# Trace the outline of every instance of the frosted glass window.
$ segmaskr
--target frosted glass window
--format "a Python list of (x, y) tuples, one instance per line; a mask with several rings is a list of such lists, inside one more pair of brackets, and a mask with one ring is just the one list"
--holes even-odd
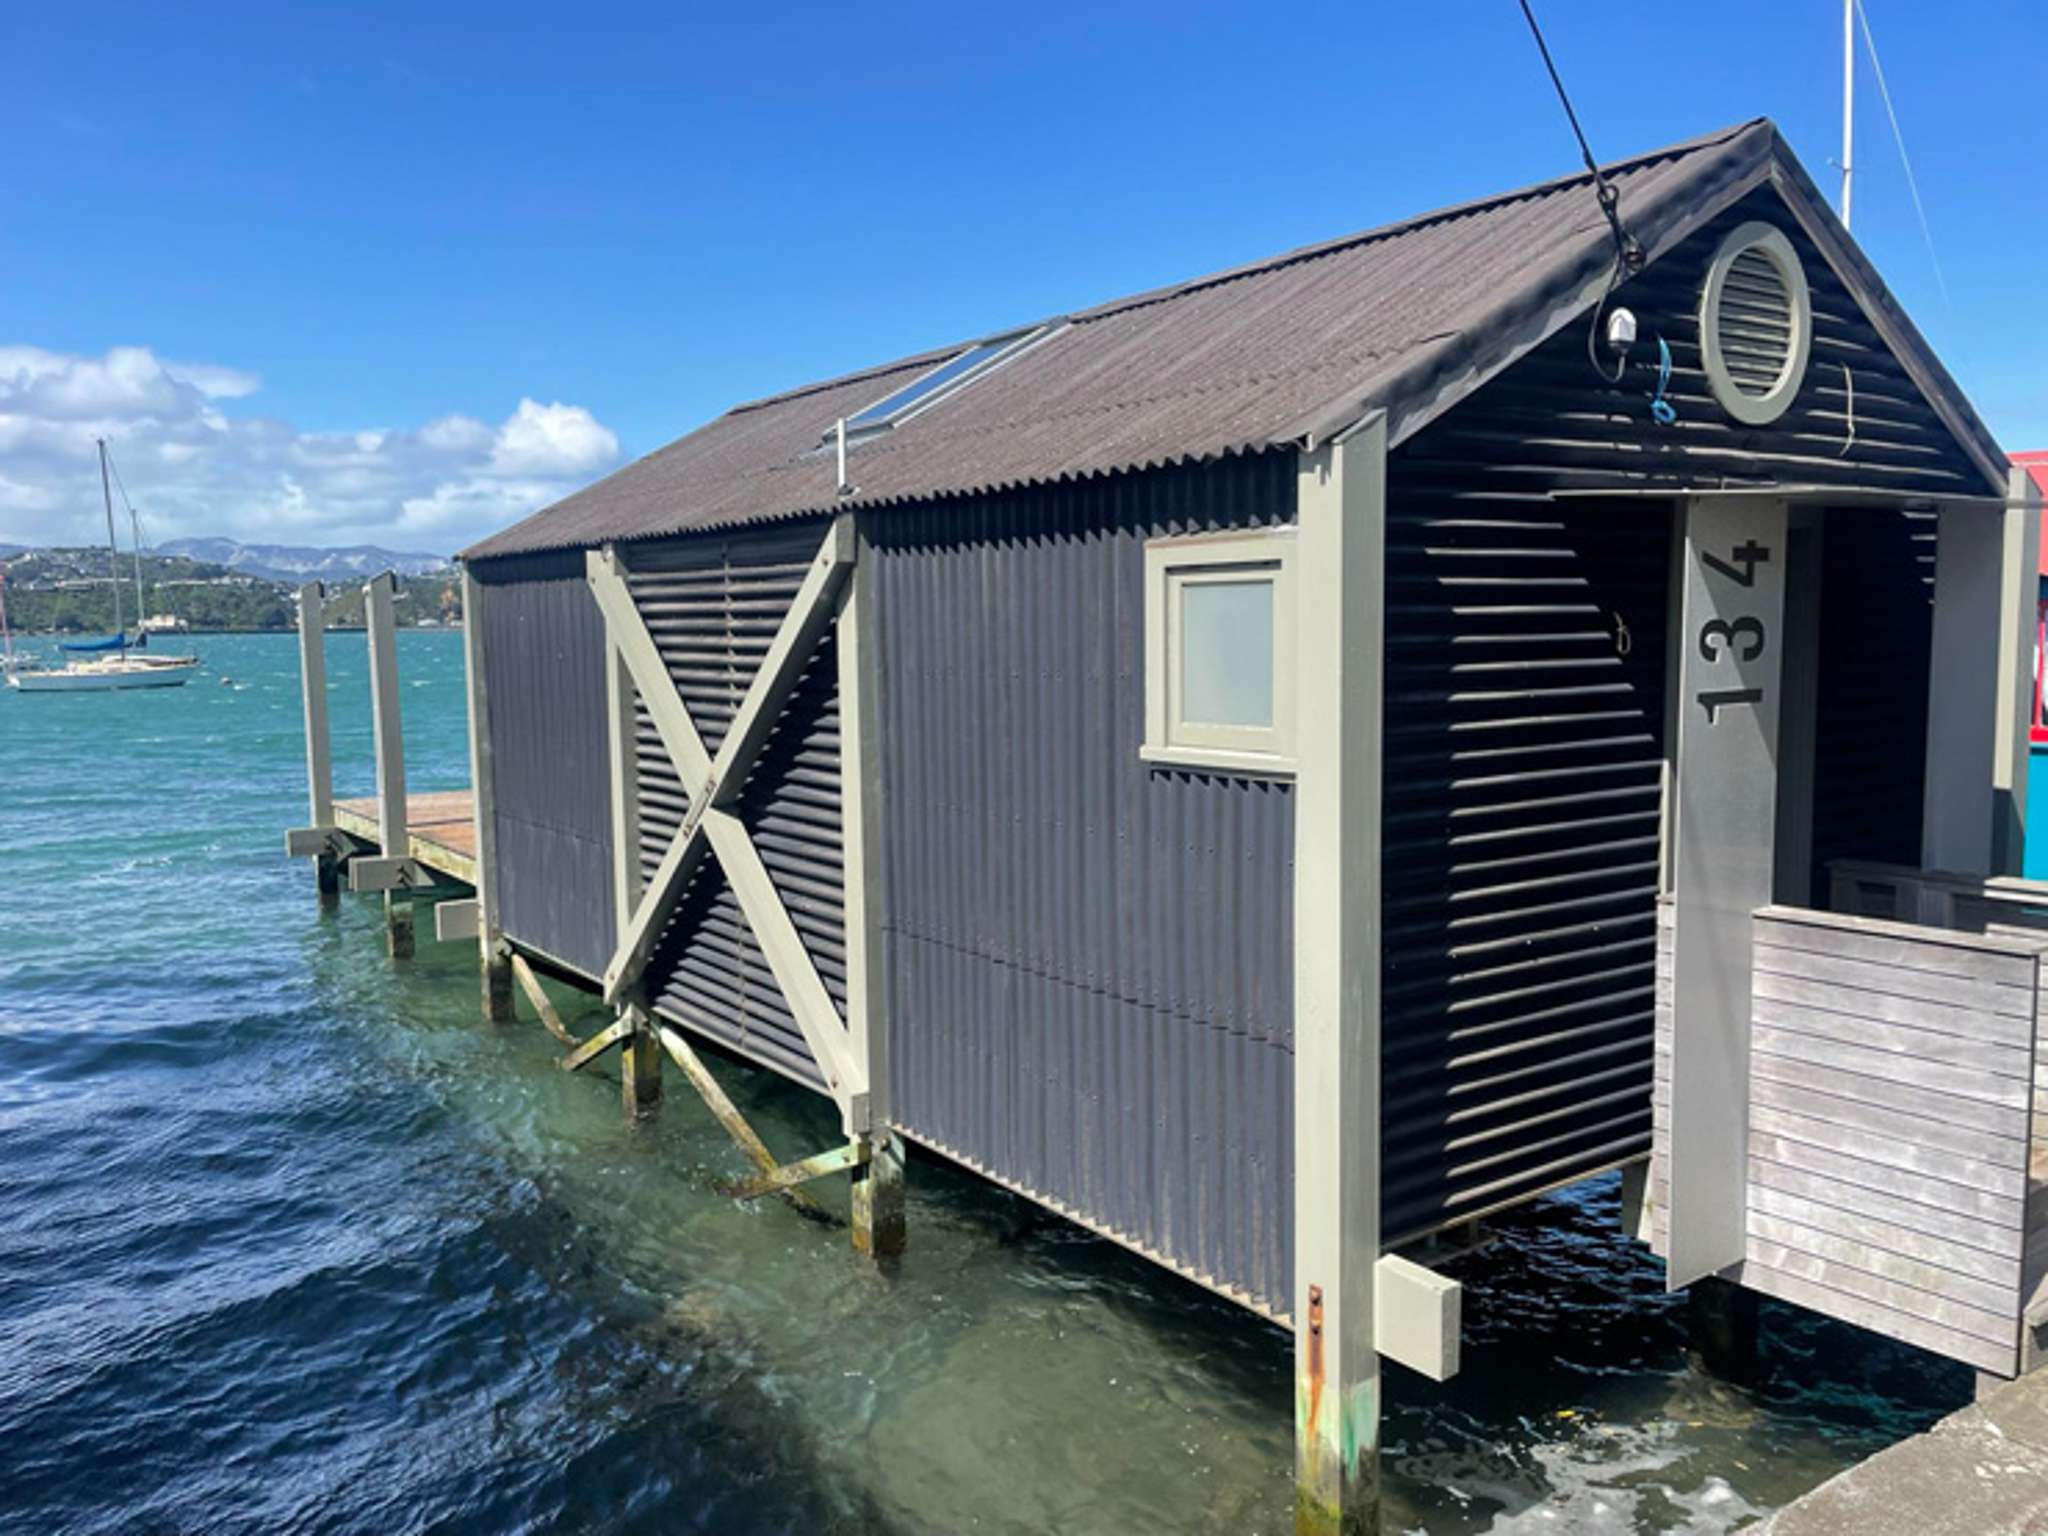
[(1276, 777), (1293, 776), (1297, 625), (1294, 601), (1294, 533), (1285, 527), (1169, 537), (1150, 539), (1145, 546), (1145, 721), (1139, 756), (1158, 766)]
[(1270, 728), (1274, 725), (1274, 582), (1268, 577), (1192, 582), (1181, 584), (1181, 635), (1180, 719), (1189, 724)]

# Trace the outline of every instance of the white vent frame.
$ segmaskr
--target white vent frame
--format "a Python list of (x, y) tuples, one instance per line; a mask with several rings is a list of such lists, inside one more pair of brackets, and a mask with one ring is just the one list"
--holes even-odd
[[(1802, 262), (1788, 237), (1776, 226), (1764, 221), (1749, 221), (1735, 228), (1721, 243), (1710, 261), (1698, 311), (1702, 367), (1715, 399), (1730, 416), (1748, 425), (1764, 425), (1779, 419), (1789, 409), (1805, 379), (1812, 350), (1812, 306), (1810, 290)], [(1754, 250), (1770, 261), (1786, 286), (1792, 314), (1791, 349), (1774, 385), (1761, 395), (1744, 392), (1730, 372), (1720, 346), (1720, 312), (1727, 278), (1736, 260)]]

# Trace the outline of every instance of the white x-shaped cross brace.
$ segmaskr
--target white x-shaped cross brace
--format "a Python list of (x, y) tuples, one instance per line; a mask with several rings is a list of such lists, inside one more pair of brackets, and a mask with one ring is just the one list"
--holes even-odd
[(852, 519), (844, 515), (833, 521), (714, 758), (706, 747), (631, 594), (615, 552), (610, 547), (587, 555), (587, 579), (605, 620), (609, 638), (631, 676), (689, 801), (689, 811), (636, 906), (604, 975), (604, 999), (615, 1007), (634, 998), (657, 941), (707, 850), (716, 858), (851, 1133), (863, 1132), (867, 1091), (863, 1064), (854, 1058), (843, 1021), (739, 816), (731, 809), (826, 626), (834, 621), (839, 593), (852, 569), (856, 546)]

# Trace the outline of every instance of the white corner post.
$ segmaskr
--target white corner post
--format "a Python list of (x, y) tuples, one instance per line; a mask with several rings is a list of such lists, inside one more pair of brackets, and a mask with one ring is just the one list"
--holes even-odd
[(2040, 578), (2039, 557), (2042, 500), (2040, 488), (2025, 468), (2015, 466), (2010, 473), (2004, 528), (1999, 673), (2001, 702), (1998, 725), (1995, 801), (1994, 873), (2017, 875), (2023, 871), (2031, 734), (2029, 726), (2034, 691)]
[(1683, 503), (1681, 602), (1677, 625), (1676, 767), (1670, 822), (1674, 856), (1675, 922), (1668, 1286), (1675, 1291), (1741, 1262), (1745, 1253), (1753, 912), (1773, 900), (1788, 546), (1788, 505), (1773, 498), (1706, 495)]
[(2005, 774), (1999, 760), (2000, 716), (2010, 696), (2001, 686), (2001, 654), (2008, 603), (2005, 588), (2006, 519), (1995, 505), (1951, 503), (1939, 509), (1932, 633), (1921, 863), (1927, 870), (1983, 876), (1994, 872), (1995, 787)]
[(835, 627), (841, 754), (841, 794), (847, 985), (847, 1030), (851, 1057), (863, 1064), (866, 1086), (865, 1122), (855, 1115), (854, 1134), (867, 1136), (871, 1156), (852, 1173), (851, 1235), (855, 1250), (880, 1261), (902, 1253), (907, 1241), (903, 1145), (892, 1124), (889, 1084), (889, 1029), (890, 985), (886, 939), (886, 882), (883, 876), (883, 766), (880, 703), (881, 672), (875, 563), (865, 518), (855, 514), (853, 570), (843, 586)]
[[(334, 826), (331, 749), (326, 674), (324, 656), (325, 598), (323, 583), (314, 581), (303, 584), (297, 593), (303, 708), (309, 799), (309, 828), (320, 834), (330, 834)], [(321, 903), (329, 907), (339, 901), (340, 865), (333, 851), (323, 851), (315, 856), (317, 889)]]
[(1380, 1256), (1380, 1038), (1381, 806), (1386, 469), (1386, 417), (1377, 413), (1345, 437), (1301, 454), (1297, 509), (1297, 769), (1295, 804), (1293, 1320), (1295, 1341), (1296, 1525), (1298, 1536), (1377, 1532), (1379, 1525), (1380, 1362), (1376, 1342), (1375, 1270)]
[(461, 572), (473, 826), (477, 868), (476, 905), (483, 1017), (490, 1023), (508, 1023), (514, 1018), (512, 956), (501, 932), (496, 889), (495, 826), (489, 701), (485, 668), (483, 611), (487, 600), (473, 571), (466, 564)]
[[(375, 754), (380, 853), (387, 859), (406, 859), (409, 855), (401, 702), (395, 642), (395, 578), (387, 571), (372, 579), (364, 588)], [(394, 958), (409, 958), (415, 950), (411, 896), (387, 888), (384, 895), (389, 950)]]
[[(606, 645), (607, 727), (613, 857), (614, 947), (621, 941), (630, 923), (640, 894), (639, 821), (635, 692), (632, 676), (616, 638), (608, 633)], [(632, 1024), (632, 1032), (621, 1049), (622, 1095), (626, 1115), (634, 1118), (651, 1112), (659, 1103), (662, 1090), (660, 1041), (657, 1026), (650, 1009), (637, 995), (624, 1003), (620, 1017)]]

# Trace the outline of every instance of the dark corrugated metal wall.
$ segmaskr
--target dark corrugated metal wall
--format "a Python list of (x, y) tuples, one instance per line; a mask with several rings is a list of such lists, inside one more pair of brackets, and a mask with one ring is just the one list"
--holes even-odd
[[(1588, 501), (1584, 494), (1763, 483), (1880, 486), (1920, 494), (1975, 490), (1982, 480), (1773, 193), (1748, 198), (1621, 289), (1643, 332), (1628, 378), (1608, 386), (1592, 372), (1581, 319), (1398, 449), (1390, 461), (1385, 1028), (1386, 1232), (1391, 1241), (1600, 1167), (1647, 1148), (1671, 501), (1654, 496)], [(1813, 294), (1814, 351), (1806, 382), (1787, 415), (1761, 428), (1735, 422), (1712, 398), (1699, 367), (1696, 311), (1707, 265), (1722, 236), (1749, 217), (1776, 223), (1799, 249)], [(1817, 856), (1886, 840), (1875, 821), (1918, 828), (1917, 783), (1887, 769), (1883, 791), (1848, 787), (1860, 750), (1822, 748)], [(1890, 570), (1897, 540), (1880, 523), (1836, 515), (1829, 523), (1826, 611), (1842, 622), (1869, 559)], [(1658, 337), (1671, 346), (1676, 426), (1658, 427), (1649, 414)], [(1878, 757), (1895, 756), (1924, 700), (1925, 662), (1897, 685), (1921, 703), (1882, 714), (1900, 733)], [(1859, 686), (1832, 702), (1824, 675), (1822, 735)], [(1613, 614), (1628, 623), (1630, 655), (1615, 655)]]
[(1390, 1242), (1490, 1208), (1648, 1148), (1670, 515), (1664, 504), (1531, 509), (1462, 503), (1413, 489), (1397, 474), (1389, 508), (1383, 931), (1384, 1229)]
[[(629, 586), (709, 752), (714, 756), (820, 544), (825, 525), (808, 522), (624, 548)], [(829, 631), (809, 662), (736, 806), (834, 1002), (845, 1011), (845, 953), (836, 650)], [(647, 982), (658, 1011), (814, 1088), (823, 1080), (715, 857), (701, 864), (651, 959)], [(644, 707), (638, 708), (639, 863), (644, 880), (659, 864), (689, 805)]]
[(1883, 509), (1851, 508), (1828, 512), (1821, 547), (1822, 589), (1813, 819), (1814, 905), (1826, 905), (1830, 861), (1853, 859), (1920, 866), (1932, 633), (1933, 519)]
[(589, 975), (601, 975), (613, 948), (612, 844), (603, 620), (585, 582), (583, 555), (479, 561), (473, 569), (481, 586), (483, 663), (490, 716), (498, 922), (509, 939)]
[[(1587, 357), (1587, 319), (1581, 317), (1398, 450), (1412, 469), (1494, 495), (1577, 489), (1713, 488), (1719, 484), (1853, 485), (1920, 494), (1984, 494), (1985, 482), (1774, 193), (1755, 193), (1622, 286), (1614, 301), (1634, 310), (1642, 332), (1625, 379), (1615, 386), (1597, 379)], [(1767, 220), (1785, 232), (1800, 255), (1813, 298), (1813, 348), (1806, 380), (1785, 416), (1755, 428), (1736, 421), (1713, 399), (1700, 366), (1698, 310), (1706, 268), (1722, 237), (1751, 217)], [(1660, 337), (1668, 343), (1674, 364), (1667, 394), (1679, 414), (1675, 426), (1659, 427), (1649, 417)]]
[(1143, 541), (1155, 535), (1292, 520), (1296, 467), (1286, 454), (893, 512), (876, 526), (883, 689), (886, 849), (895, 1001), (892, 1082), (897, 1117), (909, 1134), (1274, 1313), (1290, 1305), (1292, 796), (1288, 785), (1154, 768), (1143, 762)]

